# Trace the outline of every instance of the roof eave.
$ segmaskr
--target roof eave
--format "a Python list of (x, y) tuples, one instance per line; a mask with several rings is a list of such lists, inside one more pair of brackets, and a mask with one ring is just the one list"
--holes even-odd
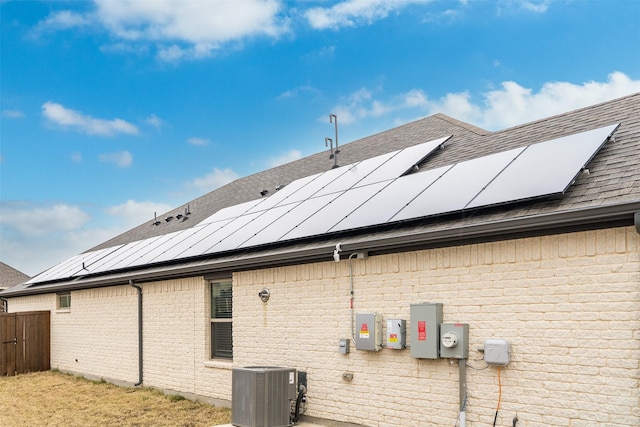
[(296, 264), (331, 260), (336, 243), (340, 243), (343, 253), (362, 251), (381, 253), (398, 252), (415, 248), (422, 248), (457, 245), (473, 242), (502, 240), (525, 235), (561, 233), (578, 229), (592, 229), (615, 225), (634, 225), (634, 215), (640, 212), (640, 200), (627, 203), (559, 212), (532, 215), (510, 219), (498, 220), (439, 230), (426, 230), (418, 232), (412, 227), (403, 234), (394, 233), (390, 236), (383, 233), (376, 235), (364, 235), (329, 239), (311, 244), (299, 245), (238, 254), (227, 257), (183, 262), (171, 265), (151, 267), (141, 270), (95, 277), (80, 277), (67, 281), (41, 287), (35, 286), (12, 291), (8, 289), (0, 293), (5, 298), (109, 286), (128, 285), (132, 279), (135, 283), (171, 279), (188, 276), (203, 275), (220, 272), (229, 272)]

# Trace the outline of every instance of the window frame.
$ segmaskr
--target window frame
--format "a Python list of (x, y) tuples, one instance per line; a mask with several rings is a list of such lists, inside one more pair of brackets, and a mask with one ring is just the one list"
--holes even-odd
[[(209, 280), (209, 313), (208, 317), (209, 323), (209, 347), (208, 351), (210, 360), (226, 360), (231, 361), (233, 358), (233, 288), (231, 279), (224, 279), (222, 280)], [(230, 329), (221, 331), (222, 334), (228, 333), (228, 346), (218, 346), (220, 341), (216, 340), (216, 329), (223, 324), (229, 324)], [(221, 310), (216, 310), (216, 308), (221, 308)], [(223, 300), (217, 301), (218, 298)], [(224, 295), (219, 294), (224, 293)]]
[[(57, 311), (70, 311), (71, 307), (71, 292), (58, 292), (60, 293), (56, 293), (56, 307)], [(63, 301), (67, 301), (64, 304)]]

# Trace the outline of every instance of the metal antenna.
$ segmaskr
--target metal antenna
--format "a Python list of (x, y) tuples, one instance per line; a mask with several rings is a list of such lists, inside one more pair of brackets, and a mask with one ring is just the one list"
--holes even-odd
[(333, 168), (339, 167), (338, 166), (337, 154), (340, 152), (338, 142), (338, 122), (337, 115), (332, 113), (330, 113), (329, 118), (330, 119), (330, 123), (334, 123), (335, 125), (335, 139), (334, 164)]

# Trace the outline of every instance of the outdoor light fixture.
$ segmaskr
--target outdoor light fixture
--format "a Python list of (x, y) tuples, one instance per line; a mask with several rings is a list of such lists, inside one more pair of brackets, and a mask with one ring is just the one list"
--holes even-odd
[(261, 299), (263, 303), (265, 303), (269, 300), (270, 296), (270, 292), (268, 288), (263, 288), (258, 294), (259, 298)]

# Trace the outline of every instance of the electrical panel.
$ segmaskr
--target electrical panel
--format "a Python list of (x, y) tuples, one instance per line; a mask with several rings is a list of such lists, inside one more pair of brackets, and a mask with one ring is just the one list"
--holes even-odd
[(469, 324), (451, 323), (442, 323), (440, 329), (441, 344), (440, 351), (440, 357), (445, 358), (464, 359), (468, 358), (469, 328)]
[(485, 341), (484, 348), (484, 359), (487, 364), (497, 366), (504, 366), (508, 365), (510, 358), (510, 353), (509, 344), (506, 340), (498, 339), (490, 339)]
[(374, 313), (361, 313), (356, 315), (356, 328), (355, 345), (357, 350), (379, 351), (382, 347), (382, 315)]
[(418, 303), (410, 305), (411, 345), (411, 356), (415, 358), (434, 359), (439, 359), (440, 325), (442, 323), (443, 303)]
[(387, 331), (386, 336), (386, 347), (390, 349), (404, 349), (406, 346), (406, 320), (402, 319), (388, 319), (386, 322)]

